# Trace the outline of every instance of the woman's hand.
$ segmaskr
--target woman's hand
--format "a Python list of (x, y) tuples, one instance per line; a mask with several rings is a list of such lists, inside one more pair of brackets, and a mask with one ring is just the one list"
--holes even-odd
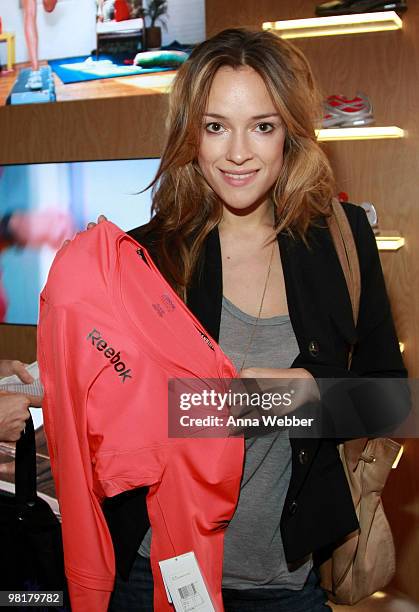
[(301, 378), (308, 379), (313, 378), (309, 372), (303, 368), (263, 368), (252, 367), (246, 368), (240, 371), (240, 378), (265, 378), (272, 379), (277, 378), (288, 379)]
[[(247, 387), (245, 379), (254, 379), (255, 381), (258, 393), (267, 394), (290, 392), (292, 393), (292, 401), (288, 407), (275, 408), (274, 412), (279, 415), (287, 414), (298, 408), (308, 402), (318, 402), (320, 399), (320, 394), (318, 386), (312, 375), (305, 368), (267, 368), (249, 367), (240, 371), (240, 378), (244, 379), (242, 384)], [(250, 383), (249, 389), (253, 390), (254, 384)]]
[[(86, 227), (87, 230), (91, 229), (97, 225), (97, 224), (108, 220), (105, 215), (101, 214), (102, 215), (99, 215), (96, 223), (92, 221), (93, 222), (88, 222), (87, 226)], [(68, 240), (64, 241), (61, 248), (66, 246), (70, 241), (71, 240)]]
[(98, 216), (97, 223), (93, 222), (88, 222), (87, 227), (86, 229), (88, 230), (93, 228), (94, 227), (99, 223), (108, 220), (105, 215), (102, 214)]

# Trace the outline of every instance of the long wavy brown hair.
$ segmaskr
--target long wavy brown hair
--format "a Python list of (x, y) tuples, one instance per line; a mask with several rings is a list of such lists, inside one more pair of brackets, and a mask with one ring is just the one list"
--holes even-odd
[(249, 65), (261, 76), (286, 128), (283, 166), (270, 195), (275, 208), (278, 233), (285, 230), (299, 235), (304, 239), (309, 226), (316, 218), (329, 214), (331, 200), (334, 194), (334, 180), (328, 160), (316, 141), (314, 126), (320, 115), (320, 97), (309, 65), (303, 53), (293, 45), (266, 31), (254, 31), (239, 28), (225, 30), (197, 46), (179, 70), (172, 89), (167, 122), (168, 136), (158, 171), (152, 183), (152, 210), (154, 216), (143, 232), (152, 235), (159, 267), (174, 289), (184, 298), (206, 238), (210, 231), (220, 222), (223, 212), (223, 204), (202, 176), (197, 160), (204, 115), (212, 82), (218, 69), (224, 65), (238, 69)]

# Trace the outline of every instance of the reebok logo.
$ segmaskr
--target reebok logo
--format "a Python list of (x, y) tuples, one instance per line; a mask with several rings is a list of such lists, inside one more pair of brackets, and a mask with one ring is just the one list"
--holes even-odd
[(120, 352), (116, 352), (114, 348), (108, 346), (108, 342), (103, 339), (101, 332), (94, 328), (88, 335), (86, 339), (91, 342), (91, 345), (95, 347), (98, 351), (103, 352), (104, 358), (110, 359), (110, 363), (113, 364), (115, 370), (122, 379), (122, 383), (128, 378), (132, 378), (132, 375), (130, 375), (131, 369), (126, 369), (125, 363), (121, 361)]

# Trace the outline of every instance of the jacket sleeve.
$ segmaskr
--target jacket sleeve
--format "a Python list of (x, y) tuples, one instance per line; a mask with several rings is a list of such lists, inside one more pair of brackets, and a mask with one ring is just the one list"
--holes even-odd
[(326, 435), (339, 438), (372, 437), (391, 432), (406, 418), (410, 410), (410, 393), (407, 379), (407, 372), (404, 366), (394, 325), (375, 238), (364, 210), (357, 206), (355, 222), (352, 226), (359, 259), (361, 276), (361, 288), (360, 305), (357, 326), (357, 342), (355, 346), (350, 370), (333, 365), (317, 364), (306, 361), (299, 355), (291, 367), (303, 367), (315, 378), (319, 387), (323, 413), (323, 428)]
[(66, 574), (68, 581), (72, 608), (73, 612), (106, 611), (114, 582), (114, 554), (111, 540), (100, 504), (100, 492), (95, 485), (88, 439), (86, 406), (89, 388), (100, 371), (100, 365), (92, 356), (91, 352), (84, 350), (86, 333), (89, 325), (89, 311), (77, 305), (63, 306), (49, 305), (41, 294), (40, 315), (38, 326), (38, 358), (41, 379), (45, 392), (43, 406), (44, 422), (54, 479), (62, 517), (62, 527)]

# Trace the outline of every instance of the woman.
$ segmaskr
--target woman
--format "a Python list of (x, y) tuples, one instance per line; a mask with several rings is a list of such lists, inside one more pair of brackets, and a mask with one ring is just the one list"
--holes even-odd
[[(362, 280), (362, 295), (357, 330), (354, 325), (347, 288), (326, 223), (335, 189), (330, 165), (316, 141), (313, 123), (318, 114), (318, 97), (309, 66), (302, 52), (270, 33), (237, 29), (224, 31), (198, 46), (178, 73), (171, 95), (167, 143), (154, 184), (152, 221), (128, 233), (146, 247), (169, 282), (237, 366), (242, 378), (299, 379), (370, 376), (405, 377), (374, 238), (363, 210), (351, 205), (344, 206), (357, 244)], [(329, 608), (313, 567), (313, 557), (358, 527), (347, 483), (333, 439), (290, 439), (286, 431), (246, 440), (246, 455), (240, 496), (236, 512), (225, 533), (223, 594), (226, 611), (296, 610), (320, 611)], [(116, 551), (119, 575), (109, 610), (116, 611), (133, 609), (152, 610), (152, 581), (149, 562), (150, 538), (142, 490), (107, 501), (105, 508)], [(346, 368), (349, 346), (357, 342), (350, 373)], [(390, 418), (376, 426), (380, 430), (393, 424)]]

